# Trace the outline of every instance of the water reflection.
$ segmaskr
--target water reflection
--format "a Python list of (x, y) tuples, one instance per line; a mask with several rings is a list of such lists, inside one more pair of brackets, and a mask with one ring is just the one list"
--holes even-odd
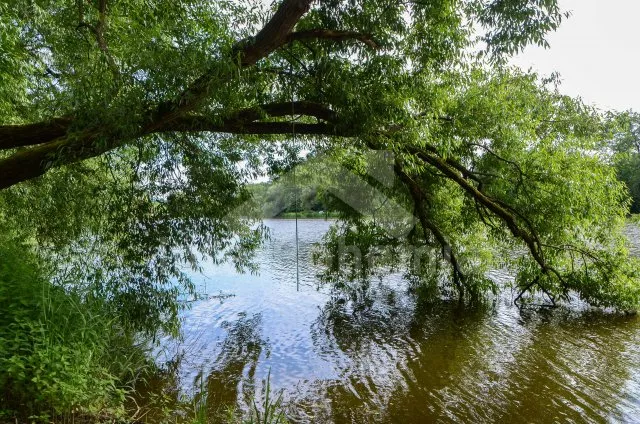
[[(230, 269), (209, 268), (200, 283), (211, 292), (236, 295), (221, 301), (214, 299), (200, 302), (184, 315), (185, 340), (180, 344), (166, 343), (169, 352), (182, 353), (184, 360), (180, 370), (185, 392), (193, 381), (205, 381), (208, 390), (207, 407), (211, 415), (227, 405), (247, 405), (251, 396), (260, 393), (260, 385), (270, 371), (273, 390), (284, 389), (290, 417), (294, 422), (563, 422), (640, 422), (640, 320), (633, 316), (615, 316), (587, 310), (517, 310), (507, 294), (491, 303), (462, 308), (457, 302), (438, 301), (408, 288), (399, 274), (372, 281), (347, 295), (318, 285), (317, 270), (311, 262), (310, 249), (331, 224), (323, 221), (302, 221), (300, 226), (301, 246), (301, 289), (296, 291), (293, 221), (269, 221), (273, 239), (260, 253), (261, 275), (237, 275)], [(510, 278), (507, 274), (495, 272), (492, 278)]]
[[(329, 422), (421, 422), (441, 421), (462, 422), (598, 422), (606, 421), (631, 422), (640, 419), (638, 362), (640, 358), (636, 350), (639, 342), (638, 320), (634, 317), (604, 316), (598, 312), (577, 314), (566, 310), (521, 313), (516, 308), (494, 307), (461, 308), (457, 302), (416, 303), (412, 313), (389, 312), (386, 319), (380, 319), (380, 315), (356, 314), (355, 320), (346, 317), (355, 315), (346, 308), (331, 306), (318, 322), (316, 339), (322, 351), (340, 348), (354, 360), (345, 368), (345, 378), (316, 392), (313, 396), (330, 398), (332, 408), (314, 412)], [(383, 308), (384, 295), (376, 308)]]
[[(251, 397), (255, 386), (255, 372), (258, 360), (266, 343), (261, 339), (260, 332), (261, 318), (259, 314), (248, 316), (242, 314), (236, 322), (226, 324), (227, 335), (222, 345), (217, 358), (214, 362), (206, 378), (206, 403), (208, 415), (213, 417), (222, 415), (227, 409), (235, 407), (238, 400), (244, 397)], [(201, 375), (197, 380), (205, 376)]]

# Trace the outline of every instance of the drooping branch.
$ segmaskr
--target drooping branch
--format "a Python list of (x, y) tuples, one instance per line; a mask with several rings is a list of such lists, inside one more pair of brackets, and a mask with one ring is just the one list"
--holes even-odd
[(544, 270), (547, 267), (540, 248), (537, 244), (533, 236), (519, 226), (515, 216), (505, 208), (493, 199), (469, 183), (459, 171), (447, 163), (447, 161), (437, 155), (429, 153), (426, 153), (419, 156), (424, 161), (441, 171), (446, 177), (455, 182), (466, 192), (503, 221), (514, 236), (522, 240), (526, 243), (535, 259)]
[(521, 297), (529, 290), (535, 285), (538, 284), (539, 278), (539, 276), (537, 276), (528, 284), (522, 289), (513, 301), (515, 305), (518, 305), (518, 303)]
[(477, 147), (480, 148), (498, 160), (512, 166), (518, 173), (518, 183), (515, 190), (517, 193), (524, 184), (524, 180), (526, 175), (521, 166), (517, 163), (513, 161), (503, 157), (499, 155), (494, 151), (488, 147), (482, 144), (478, 143), (468, 143), (469, 146)]
[[(554, 275), (562, 284), (566, 286), (566, 282), (561, 274), (545, 260), (543, 252), (542, 245), (538, 236), (531, 224), (524, 216), (497, 199), (492, 198), (475, 187), (468, 181), (464, 177), (462, 173), (447, 163), (447, 161), (435, 154), (431, 153), (425, 153), (418, 156), (424, 161), (441, 171), (446, 177), (455, 182), (467, 193), (479, 203), (505, 223), (513, 236), (523, 241), (527, 246), (529, 251), (543, 273), (549, 275)], [(518, 221), (518, 217), (525, 220), (525, 224), (531, 229), (528, 231), (519, 225)], [(547, 292), (545, 287), (538, 280), (537, 284), (543, 291)], [(553, 297), (549, 297), (554, 301)]]
[(449, 262), (452, 268), (453, 281), (459, 294), (461, 300), (465, 295), (464, 284), (465, 276), (460, 267), (456, 256), (453, 251), (452, 247), (443, 233), (433, 221), (429, 220), (426, 214), (426, 196), (420, 185), (413, 180), (402, 168), (397, 161), (394, 168), (396, 174), (407, 187), (414, 202), (416, 213), (423, 230), (425, 239), (427, 239), (428, 235), (427, 231), (431, 233), (440, 245), (442, 253), (443, 259)]
[[(473, 200), (502, 221), (514, 237), (523, 241), (527, 247), (531, 255), (538, 264), (542, 273), (550, 277), (554, 276), (566, 290), (568, 286), (562, 274), (554, 267), (545, 260), (543, 249), (544, 245), (541, 241), (538, 234), (530, 220), (519, 211), (499, 199), (495, 199), (484, 192), (468, 180), (471, 171), (466, 169), (463, 165), (450, 158), (443, 158), (437, 154), (435, 149), (428, 145), (422, 152), (410, 149), (413, 154), (426, 163), (440, 171), (444, 177), (458, 184)], [(536, 285), (548, 296), (555, 307), (555, 299), (538, 276), (533, 284), (528, 285), (524, 290), (525, 291)], [(524, 228), (518, 221), (524, 221)]]

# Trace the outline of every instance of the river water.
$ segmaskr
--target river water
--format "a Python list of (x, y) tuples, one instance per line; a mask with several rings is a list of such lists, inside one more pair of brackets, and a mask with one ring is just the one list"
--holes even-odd
[[(355, 301), (332, 293), (329, 287), (319, 285), (310, 252), (332, 223), (327, 220), (299, 220), (300, 286), (296, 285), (295, 220), (268, 220), (272, 239), (258, 252), (259, 275), (240, 275), (231, 267), (204, 266), (204, 273), (192, 276), (201, 291), (217, 297), (195, 302), (183, 315), (183, 341), (164, 340), (162, 358), (180, 358), (178, 371), (183, 392), (207, 391), (207, 405), (212, 416), (227, 404), (248, 408), (254, 397), (260, 398), (268, 375), (272, 395), (280, 393), (288, 417), (294, 422), (347, 423), (502, 422), (640, 422), (640, 318), (602, 313), (587, 309), (518, 309), (512, 305), (512, 293), (505, 293), (491, 304), (463, 309), (456, 302), (426, 301), (408, 291), (400, 275), (373, 280), (366, 295)], [(640, 240), (640, 230), (630, 226), (631, 239)], [(507, 274), (495, 271), (491, 277), (500, 280), (510, 278)]]

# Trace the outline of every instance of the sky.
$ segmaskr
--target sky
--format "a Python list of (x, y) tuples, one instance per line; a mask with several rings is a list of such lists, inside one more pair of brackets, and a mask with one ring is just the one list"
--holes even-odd
[(640, 112), (640, 0), (559, 0), (561, 9), (571, 11), (572, 15), (561, 24), (558, 30), (547, 37), (550, 44), (549, 49), (533, 46), (528, 47), (520, 54), (512, 59), (512, 63), (526, 69), (531, 68), (545, 76), (557, 71), (562, 79), (561, 92), (574, 96), (580, 96), (588, 104), (595, 105), (604, 110), (614, 109), (619, 111), (633, 109)]

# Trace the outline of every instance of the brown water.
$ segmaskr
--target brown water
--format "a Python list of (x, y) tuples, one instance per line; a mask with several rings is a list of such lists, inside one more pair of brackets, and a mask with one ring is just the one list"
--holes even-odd
[[(179, 357), (180, 385), (187, 394), (206, 388), (211, 416), (222, 406), (237, 404), (245, 409), (253, 396), (259, 396), (269, 373), (272, 392), (282, 392), (288, 417), (294, 422), (356, 423), (491, 422), (640, 422), (640, 319), (636, 316), (620, 316), (584, 309), (519, 309), (512, 305), (512, 292), (503, 293), (493, 304), (461, 309), (456, 303), (427, 301), (408, 290), (400, 275), (373, 281), (367, 290), (350, 299), (318, 285), (317, 268), (311, 263), (310, 250), (332, 223), (315, 220), (300, 220), (300, 291), (296, 290), (294, 220), (267, 220), (273, 239), (259, 252), (260, 276), (238, 275), (230, 268), (205, 267), (205, 276), (194, 276), (203, 292), (233, 296), (196, 302), (184, 316), (184, 341), (164, 340), (161, 359)], [(491, 276), (499, 281), (509, 281), (509, 275), (496, 271)], [(640, 230), (629, 227), (631, 239), (640, 241)]]

